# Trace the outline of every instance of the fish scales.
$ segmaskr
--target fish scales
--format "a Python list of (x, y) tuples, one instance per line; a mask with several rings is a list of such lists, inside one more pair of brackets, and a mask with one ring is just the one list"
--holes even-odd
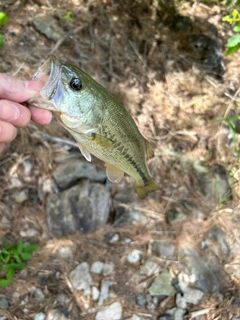
[(87, 74), (80, 69), (70, 64), (60, 61), (51, 55), (44, 64), (38, 69), (33, 78), (44, 80), (44, 86), (38, 95), (28, 102), (35, 106), (55, 112), (57, 118), (60, 123), (75, 139), (78, 142), (80, 150), (87, 160), (91, 162), (91, 154), (95, 156), (106, 163), (106, 169), (108, 178), (113, 182), (119, 182), (125, 172), (135, 180), (137, 192), (140, 198), (145, 198), (149, 192), (155, 191), (159, 189), (159, 185), (153, 177), (150, 172), (146, 162), (147, 157), (152, 157), (154, 154), (149, 142), (142, 136), (135, 123), (127, 111), (110, 93)]

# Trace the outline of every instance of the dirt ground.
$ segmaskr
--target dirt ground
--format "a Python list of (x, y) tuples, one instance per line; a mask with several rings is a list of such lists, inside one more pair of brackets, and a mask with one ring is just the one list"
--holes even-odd
[[(109, 90), (129, 111), (142, 133), (154, 147), (155, 157), (149, 161), (150, 170), (160, 184), (160, 190), (142, 201), (134, 195), (131, 203), (126, 204), (130, 208), (140, 208), (150, 222), (144, 227), (135, 227), (113, 230), (112, 223), (115, 216), (111, 216), (108, 225), (95, 233), (56, 237), (48, 229), (46, 211), (46, 196), (39, 200), (38, 193), (56, 166), (56, 158), (71, 152), (71, 149), (44, 139), (43, 133), (64, 139), (72, 139), (55, 120), (48, 126), (42, 127), (32, 123), (26, 128), (19, 130), (16, 140), (7, 146), (0, 158), (0, 210), (1, 220), (7, 213), (7, 223), (0, 222), (0, 239), (7, 237), (14, 241), (28, 241), (38, 243), (39, 248), (28, 263), (27, 270), (17, 273), (11, 286), (0, 290), (0, 296), (8, 297), (12, 304), (10, 310), (0, 311), (9, 319), (32, 319), (37, 312), (50, 310), (56, 303), (56, 296), (62, 291), (70, 297), (69, 312), (71, 319), (94, 319), (96, 307), (93, 301), (88, 308), (94, 313), (85, 315), (77, 294), (69, 286), (66, 276), (76, 264), (86, 259), (89, 263), (103, 257), (114, 262), (116, 267), (114, 278), (116, 282), (115, 293), (121, 299), (124, 317), (129, 317), (133, 314), (145, 314), (154, 319), (173, 306), (173, 299), (168, 299), (153, 313), (131, 302), (131, 298), (139, 291), (140, 285), (129, 278), (132, 271), (137, 270), (137, 266), (126, 265), (124, 261), (131, 249), (136, 248), (145, 254), (150, 254), (147, 249), (150, 241), (158, 239), (174, 240), (178, 248), (188, 246), (201, 252), (199, 241), (210, 226), (217, 224), (223, 229), (232, 249), (232, 254), (228, 261), (218, 259), (218, 263), (225, 268), (232, 265), (239, 267), (239, 226), (234, 224), (233, 215), (239, 220), (239, 167), (238, 134), (231, 138), (222, 119), (232, 110), (237, 111), (239, 104), (240, 64), (239, 53), (228, 57), (224, 56), (226, 42), (231, 33), (231, 27), (220, 20), (228, 12), (223, 4), (212, 1), (207, 5), (199, 1), (178, 1), (175, 8), (171, 1), (85, 0), (27, 0), (25, 5), (21, 0), (0, 1), (0, 10), (6, 13), (10, 19), (0, 32), (4, 35), (5, 46), (0, 49), (0, 72), (28, 80), (49, 54), (53, 54), (80, 67)], [(193, 167), (200, 161), (202, 165), (223, 164), (227, 170), (233, 194), (232, 199), (224, 203), (207, 200), (201, 192), (201, 185), (196, 184)], [(240, 308), (230, 302), (240, 294), (239, 279), (230, 272), (228, 280), (229, 295), (219, 300), (216, 296), (209, 294), (197, 305), (189, 307), (184, 319), (193, 319), (191, 312), (205, 310), (197, 319), (201, 320), (220, 319), (232, 319), (230, 315), (236, 316), (240, 314)], [(182, 199), (192, 200), (205, 216), (202, 220), (187, 219), (184, 224), (173, 226), (166, 223), (165, 212)], [(67, 36), (62, 36), (56, 43), (34, 29), (33, 20), (37, 14), (52, 15)], [(45, 301), (40, 303), (31, 298), (23, 308), (19, 302), (25, 294), (28, 287), (33, 285), (48, 290)], [(104, 241), (104, 235), (108, 232), (119, 232), (121, 237), (130, 237), (133, 241), (132, 245), (107, 245)], [(74, 259), (71, 263), (60, 259), (54, 254), (63, 244), (70, 245), (74, 253)], [(204, 34), (214, 39), (217, 49), (210, 52), (209, 44), (198, 46), (195, 35)], [(22, 204), (17, 204), (13, 195), (25, 188), (29, 189), (29, 199)], [(113, 187), (112, 193), (134, 186), (132, 179), (125, 176), (119, 187)], [(30, 228), (38, 231), (34, 236), (24, 238), (21, 232)], [(32, 165), (30, 174), (22, 165), (25, 160), (30, 160)], [(177, 273), (180, 267), (177, 259), (171, 266), (171, 271)], [(94, 158), (93, 163), (99, 168), (104, 169), (104, 164)], [(72, 12), (73, 22), (64, 18), (68, 11)], [(169, 261), (161, 261), (162, 267), (168, 268)], [(58, 270), (62, 275), (59, 280), (53, 276)], [(16, 183), (16, 179), (22, 182), (21, 188)], [(24, 308), (28, 308), (28, 314), (24, 313)]]

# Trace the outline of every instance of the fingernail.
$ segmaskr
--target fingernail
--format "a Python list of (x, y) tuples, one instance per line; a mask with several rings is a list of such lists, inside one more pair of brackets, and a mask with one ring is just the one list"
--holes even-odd
[(36, 91), (40, 91), (42, 88), (44, 84), (40, 81), (24, 81), (24, 83), (25, 87), (29, 90)]
[(4, 104), (2, 107), (0, 104), (0, 117), (1, 119), (6, 121), (11, 122), (15, 120), (19, 117), (20, 113), (20, 112), (16, 105), (12, 104)]

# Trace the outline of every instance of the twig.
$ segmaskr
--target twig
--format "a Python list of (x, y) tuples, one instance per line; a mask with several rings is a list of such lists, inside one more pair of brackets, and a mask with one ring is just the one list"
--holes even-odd
[(42, 134), (42, 137), (43, 139), (51, 142), (64, 144), (74, 148), (79, 148), (78, 144), (70, 140), (51, 136), (47, 134)]
[(82, 25), (84, 26), (79, 26), (76, 28), (72, 30), (71, 30), (64, 35), (61, 39), (59, 39), (53, 48), (50, 52), (49, 54), (53, 54), (66, 39), (72, 35), (76, 34), (76, 33), (84, 28), (85, 28), (86, 25)]

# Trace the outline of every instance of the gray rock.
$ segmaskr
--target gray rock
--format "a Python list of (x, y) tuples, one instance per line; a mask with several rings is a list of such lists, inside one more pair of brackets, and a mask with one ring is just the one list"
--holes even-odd
[(218, 247), (220, 252), (219, 253), (219, 257), (225, 259), (227, 259), (230, 255), (230, 247), (225, 236), (225, 235), (220, 227), (216, 226), (212, 226), (207, 232), (207, 235), (209, 239), (213, 241)]
[(106, 178), (106, 173), (100, 170), (97, 170), (95, 166), (93, 164), (85, 162), (75, 158), (74, 158), (57, 166), (53, 173), (53, 176), (57, 184), (61, 189), (65, 189), (74, 184), (77, 180), (86, 178), (95, 182), (104, 182)]
[(64, 259), (72, 260), (73, 258), (72, 246), (62, 246), (58, 248), (57, 252), (58, 256)]
[(132, 224), (137, 225), (139, 226), (144, 225), (148, 222), (147, 218), (141, 213), (137, 211), (129, 212), (131, 211), (126, 211), (113, 223), (114, 227), (120, 227), (127, 226)]
[(97, 261), (93, 262), (91, 266), (90, 271), (96, 274), (101, 274), (103, 270), (104, 264), (104, 263), (100, 261)]
[(122, 317), (122, 307), (120, 303), (119, 302), (115, 302), (110, 305), (97, 312), (95, 319), (96, 320), (120, 320)]
[(141, 307), (145, 306), (146, 302), (147, 302), (146, 297), (140, 294), (138, 296), (137, 294), (136, 301), (137, 305), (141, 306)]
[(187, 304), (188, 303), (193, 304), (193, 305), (197, 305), (202, 298), (203, 298), (204, 294), (202, 291), (195, 289), (187, 287), (185, 292), (184, 293), (184, 298)]
[(112, 282), (106, 280), (102, 280), (101, 282), (100, 293), (98, 303), (99, 306), (103, 305), (104, 301), (109, 297), (109, 290), (112, 283)]
[(174, 289), (171, 284), (172, 277), (171, 276), (168, 270), (164, 269), (154, 280), (148, 290), (149, 294), (153, 296), (169, 296), (174, 294)]
[(155, 240), (150, 243), (150, 249), (152, 254), (162, 258), (165, 259), (174, 258), (176, 255), (176, 246), (171, 243), (167, 241), (163, 240)]
[(185, 298), (185, 297), (178, 293), (176, 296), (176, 306), (179, 308), (186, 309), (187, 305)]
[(6, 297), (2, 297), (1, 299), (0, 297), (0, 307), (5, 308), (3, 309), (8, 309), (10, 307), (10, 303), (8, 299)]
[(174, 320), (174, 317), (171, 315), (166, 315), (168, 314), (161, 316), (157, 319), (160, 320)]
[(39, 14), (34, 17), (32, 22), (34, 27), (36, 31), (40, 32), (40, 33), (45, 35), (47, 38), (56, 42), (62, 38), (65, 34), (64, 30), (60, 27), (58, 22), (54, 17), (49, 15)]
[(99, 298), (100, 293), (97, 287), (93, 286), (92, 287), (92, 299), (93, 301), (97, 301)]
[(197, 252), (189, 248), (185, 248), (180, 251), (180, 256), (179, 254), (180, 261), (186, 265), (189, 271), (190, 275), (194, 277), (196, 280), (194, 286), (196, 288), (206, 293), (207, 292), (219, 292), (219, 283), (214, 273), (209, 267), (204, 260)]
[(147, 277), (151, 276), (158, 268), (159, 267), (157, 263), (149, 259), (145, 261), (140, 267), (140, 275), (143, 275)]
[(141, 320), (141, 318), (134, 314), (131, 316), (132, 317), (125, 319), (128, 320)]
[(133, 250), (127, 257), (127, 261), (132, 264), (138, 263), (140, 260), (140, 254), (138, 250)]
[(70, 280), (74, 288), (78, 290), (82, 290), (87, 291), (90, 289), (90, 285), (92, 284), (92, 278), (89, 272), (89, 266), (86, 262), (82, 262), (84, 263), (79, 264), (74, 270), (70, 272), (69, 277)]
[(176, 308), (175, 312), (174, 313), (174, 320), (183, 320), (183, 316), (185, 315), (186, 311), (185, 309), (180, 308)]
[(44, 313), (39, 313), (34, 316), (34, 320), (45, 320), (46, 316)]
[(47, 314), (46, 320), (69, 320), (69, 315), (68, 310), (65, 306), (61, 306), (61, 305), (55, 308), (56, 309), (50, 310)]
[(21, 191), (18, 191), (12, 194), (11, 196), (14, 201), (19, 204), (23, 204), (24, 202), (28, 200), (29, 193), (28, 189), (25, 189)]
[(103, 269), (103, 276), (106, 276), (111, 275), (114, 271), (115, 266), (113, 262), (110, 261), (110, 262), (104, 264)]
[(77, 185), (67, 190), (63, 191), (59, 194), (51, 194), (47, 199), (47, 207), (46, 207), (48, 219), (48, 225), (51, 232), (58, 235), (70, 234), (76, 232), (93, 232), (98, 228), (106, 224), (110, 211), (110, 193), (103, 185), (96, 183), (92, 183), (88, 180), (83, 180)]
[(169, 210), (165, 213), (165, 218), (167, 223), (169, 224), (173, 224), (182, 222), (187, 219), (187, 215), (179, 208), (173, 208)]

